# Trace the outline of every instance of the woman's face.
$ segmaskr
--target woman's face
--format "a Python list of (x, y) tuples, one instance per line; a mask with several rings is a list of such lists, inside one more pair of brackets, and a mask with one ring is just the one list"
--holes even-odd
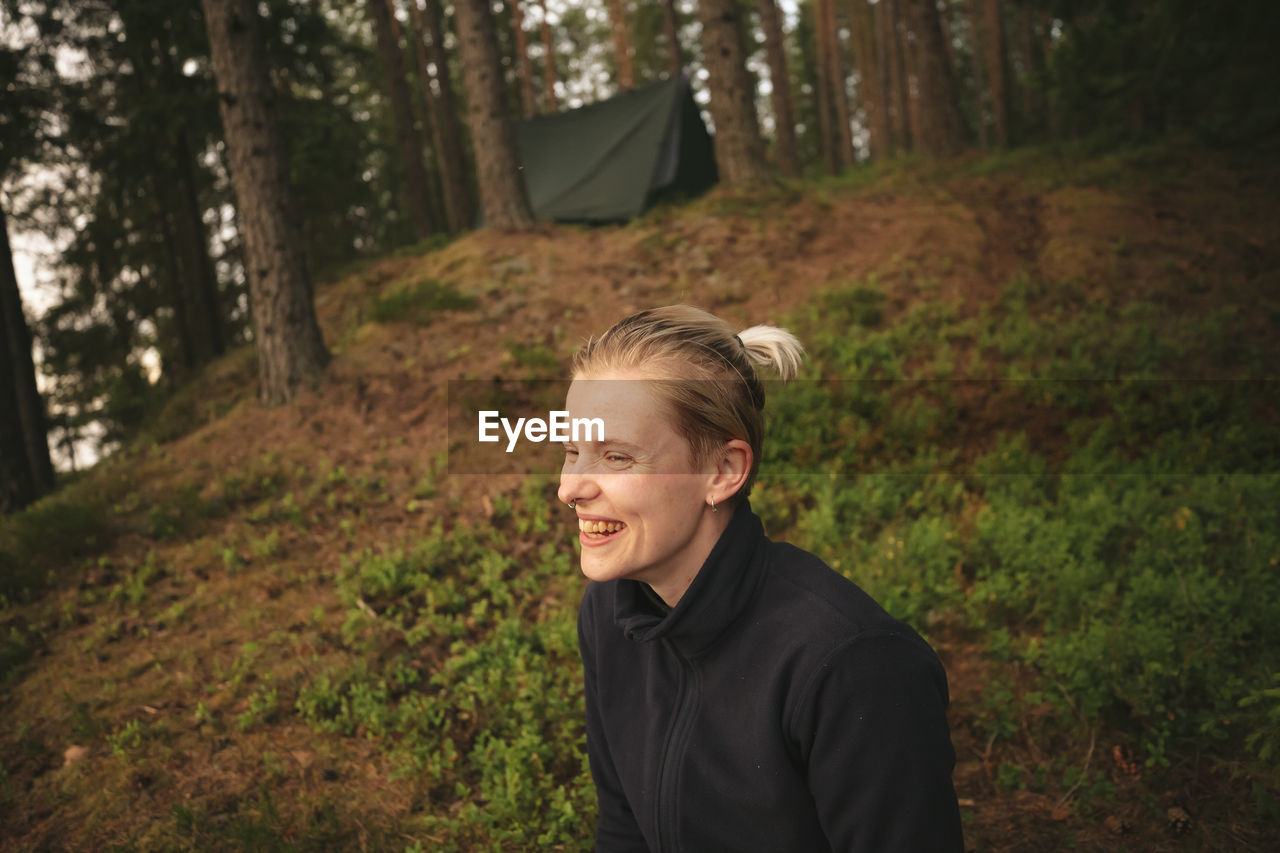
[(648, 582), (670, 604), (674, 604), (703, 563), (728, 521), (729, 512), (711, 513), (707, 498), (716, 496), (718, 484), (715, 461), (696, 467), (688, 442), (675, 430), (670, 411), (649, 392), (651, 380), (638, 373), (597, 375), (573, 380), (565, 400), (570, 419), (599, 418), (604, 422), (604, 440), (567, 442), (558, 496), (561, 501), (576, 504), (583, 574), (596, 582), (627, 578)]

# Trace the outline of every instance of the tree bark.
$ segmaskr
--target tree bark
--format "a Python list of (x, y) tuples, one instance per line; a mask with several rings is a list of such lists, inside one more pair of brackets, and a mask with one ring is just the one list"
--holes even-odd
[(820, 0), (824, 23), (820, 32), (825, 34), (828, 83), (828, 91), (833, 103), (836, 135), (837, 162), (841, 168), (851, 167), (855, 162), (846, 80), (841, 55), (841, 45), (835, 8), (835, 0)]
[(18, 511), (36, 500), (39, 495), (32, 477), (25, 444), (25, 434), (19, 416), (19, 395), (15, 385), (16, 373), (10, 351), (9, 331), (7, 326), (0, 326), (0, 516)]
[(833, 176), (838, 174), (840, 169), (836, 152), (836, 144), (833, 139), (834, 121), (832, 114), (832, 101), (827, 71), (828, 65), (828, 52), (823, 5), (828, 0), (813, 0), (814, 38), (816, 66), (814, 79), (822, 157), (826, 174)]
[(1003, 18), (999, 0), (970, 0), (982, 4), (982, 29), (981, 40), (984, 57), (985, 74), (990, 94), (990, 106), (994, 125), (996, 144), (999, 148), (1007, 148), (1009, 141), (1009, 79)]
[(898, 0), (879, 0), (875, 9), (881, 54), (881, 65), (885, 70), (886, 103), (888, 107), (891, 143), (894, 150), (906, 151), (912, 149), (912, 136), (907, 89), (907, 79), (899, 12), (897, 5)]
[(307, 382), (319, 378), (329, 358), (314, 311), (312, 286), (303, 249), (303, 238), (284, 143), (278, 127), (271, 81), (254, 0), (202, 0), (233, 186), (235, 190), (243, 236), (258, 365), (260, 399), (269, 406), (292, 400)]
[(431, 209), (431, 195), (422, 157), (422, 144), (416, 126), (407, 83), (401, 47), (393, 26), (392, 13), (387, 0), (367, 0), (367, 7), (373, 21), (386, 78), (404, 179), (403, 192), (408, 205), (413, 232), (418, 239), (423, 239), (440, 230)]
[(957, 73), (958, 65), (951, 21), (952, 5), (950, 0), (941, 0), (941, 9), (936, 10), (941, 34), (945, 57), (953, 75)]
[(32, 353), (32, 341), (23, 310), (11, 250), (4, 211), (0, 209), (0, 321), (0, 462), (0, 514), (13, 511), (27, 505), (54, 487), (54, 474), (48, 449), (47, 428), (43, 401), (38, 390)]
[(552, 113), (558, 112), (558, 97), (556, 93), (557, 74), (556, 69), (556, 55), (552, 31), (545, 0), (539, 0), (541, 12), (541, 37), (544, 50), (544, 68), (545, 112)]
[(780, 173), (790, 177), (797, 177), (800, 173), (796, 142), (794, 112), (792, 104), (790, 81), (785, 56), (785, 43), (778, 9), (774, 0), (758, 0), (761, 26), (765, 36), (765, 51), (770, 72), (771, 96), (775, 122), (775, 150)]
[(184, 277), (183, 292), (192, 338), (192, 354), (196, 364), (207, 364), (226, 351), (223, 317), (216, 277), (211, 259), (192, 165), (194, 159), (185, 130), (180, 127), (175, 131), (174, 152), (178, 201), (174, 212), (175, 230)]
[(948, 156), (960, 151), (964, 143), (964, 128), (958, 105), (958, 92), (943, 44), (937, 9), (932, 0), (908, 0), (908, 22), (913, 38), (912, 60), (918, 97), (916, 140), (917, 149), (930, 156)]
[(679, 36), (679, 19), (674, 0), (664, 0), (664, 28), (668, 44), (669, 58), (669, 67), (672, 75), (677, 76), (683, 72), (684, 64), (684, 59)]
[(705, 67), (709, 73), (710, 109), (715, 126), (714, 146), (720, 179), (730, 188), (740, 189), (767, 184), (772, 178), (765, 159), (754, 102), (754, 91), (746, 68), (741, 33), (740, 7), (735, 0), (701, 0), (698, 5)]
[[(1035, 19), (1038, 12), (1027, 2), (1020, 6), (1018, 14), (1021, 33), (1022, 78), (1019, 82), (1021, 101), (1020, 130), (1024, 138), (1041, 134), (1044, 129), (1045, 103), (1037, 84), (1044, 74), (1047, 52), (1047, 47), (1051, 42), (1049, 21), (1045, 21), (1042, 43), (1037, 37)], [(1050, 121), (1056, 124), (1056, 114), (1050, 109)], [(1051, 136), (1057, 137), (1056, 128), (1050, 128)], [(1045, 12), (1039, 13), (1048, 16)]]
[(974, 93), (975, 115), (975, 128), (979, 146), (985, 150), (990, 148), (989, 130), (987, 124), (987, 117), (989, 113), (989, 94), (984, 71), (984, 59), (986, 47), (986, 40), (982, 30), (982, 16), (977, 0), (969, 0), (966, 8), (971, 36), (971, 51), (973, 58)]
[(870, 156), (874, 159), (881, 159), (888, 153), (889, 147), (888, 119), (881, 73), (876, 52), (876, 36), (871, 7), (865, 0), (851, 0), (851, 23), (855, 48), (855, 61), (859, 76), (858, 96), (865, 113), (869, 139)]
[(629, 90), (635, 87), (634, 70), (631, 52), (626, 10), (626, 0), (608, 0), (609, 15), (616, 63), (617, 81), (620, 90)]
[(532, 229), (534, 223), (518, 161), (514, 135), (505, 101), (505, 85), (488, 0), (454, 0), (468, 105), (468, 112), (481, 199), (487, 226), (498, 230), (511, 231)]
[[(192, 366), (207, 364), (225, 352), (224, 325), (216, 275), (210, 256), (193, 164), (195, 159), (185, 126), (180, 122), (174, 122), (171, 130), (175, 201), (165, 205), (172, 213), (180, 267), (184, 273), (181, 283), (181, 304), (174, 307), (185, 313), (191, 346)], [(158, 53), (162, 78), (170, 91), (179, 91), (181, 78), (174, 64), (166, 32), (161, 29)]]
[(510, 0), (513, 19), (513, 26), (521, 85), (521, 93), (523, 104), (523, 113), (525, 118), (531, 118), (537, 113), (536, 102), (532, 80), (533, 75), (524, 26), (524, 18), (521, 5), (521, 0)]
[(459, 233), (471, 227), (474, 217), (474, 207), (467, 176), (469, 172), (463, 144), (457, 104), (444, 46), (444, 30), (439, 0), (426, 0), (425, 12), (419, 0), (408, 0), (415, 29), (415, 40), (422, 76), (421, 84), (428, 111), (448, 222), (452, 233)]
[(168, 378), (187, 374), (197, 365), (183, 289), (185, 276), (178, 255), (177, 240), (172, 222), (174, 217), (167, 204), (167, 200), (157, 185), (158, 181), (153, 178), (149, 182), (152, 196), (155, 203), (155, 227), (159, 234), (168, 271), (168, 295), (173, 311), (173, 324), (178, 343), (178, 359), (180, 367), (167, 358), (163, 360), (162, 371)]

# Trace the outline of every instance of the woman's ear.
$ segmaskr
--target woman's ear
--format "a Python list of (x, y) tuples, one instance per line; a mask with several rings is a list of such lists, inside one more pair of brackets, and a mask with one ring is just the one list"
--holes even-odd
[(711, 482), (711, 489), (707, 498), (719, 504), (732, 499), (742, 488), (749, 476), (754, 461), (754, 457), (751, 446), (743, 439), (730, 439), (722, 447), (717, 457), (716, 469)]

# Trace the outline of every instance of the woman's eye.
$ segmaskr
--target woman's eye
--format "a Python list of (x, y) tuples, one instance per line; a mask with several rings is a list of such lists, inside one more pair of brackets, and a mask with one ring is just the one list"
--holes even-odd
[(611, 465), (615, 467), (619, 467), (624, 466), (631, 461), (629, 457), (622, 454), (610, 453), (605, 456), (606, 461)]
[(575, 460), (578, 458), (579, 452), (578, 450), (569, 448), (565, 448), (565, 456), (567, 460)]

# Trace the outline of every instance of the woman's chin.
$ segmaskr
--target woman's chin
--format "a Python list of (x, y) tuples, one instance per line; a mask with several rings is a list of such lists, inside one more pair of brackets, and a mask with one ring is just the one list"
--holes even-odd
[(599, 555), (588, 552), (584, 552), (581, 558), (580, 565), (583, 575), (593, 582), (605, 582), (625, 578), (629, 574), (620, 566), (616, 560), (606, 559)]

